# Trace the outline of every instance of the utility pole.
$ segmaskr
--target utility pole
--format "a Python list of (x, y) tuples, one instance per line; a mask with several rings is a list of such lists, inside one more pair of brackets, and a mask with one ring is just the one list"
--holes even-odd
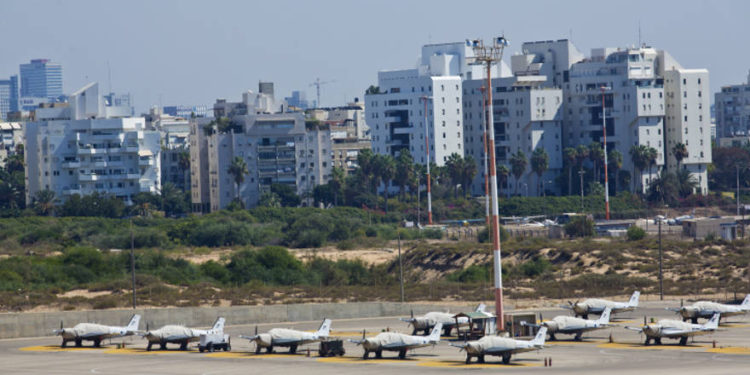
[(607, 136), (606, 123), (605, 94), (605, 91), (609, 90), (609, 87), (605, 86), (601, 86), (602, 106), (602, 111), (603, 133), (603, 139), (604, 161), (605, 183), (605, 216), (606, 220), (610, 220), (609, 190), (608, 187), (608, 164), (607, 145), (606, 134)]
[(492, 209), (492, 215), (491, 226), (492, 232), (494, 277), (496, 317), (498, 325), (497, 329), (505, 332), (505, 324), (503, 310), (502, 275), (501, 252), (501, 245), (499, 231), (498, 192), (497, 186), (494, 121), (493, 116), (492, 86), (491, 73), (492, 65), (501, 61), (504, 49), (508, 44), (508, 40), (501, 36), (493, 39), (492, 44), (486, 46), (482, 40), (466, 41), (467, 45), (473, 48), (475, 56), (468, 59), (470, 64), (486, 65), (486, 73), (487, 127), (494, 128), (489, 132), (488, 143), (488, 152)]
[(130, 221), (131, 247), (130, 256), (131, 267), (132, 283), (132, 299), (133, 309), (136, 309), (136, 280), (135, 271), (134, 248), (134, 236), (132, 218)]
[(664, 295), (663, 290), (663, 264), (662, 241), (662, 233), (661, 229), (663, 220), (658, 220), (658, 238), (659, 260), (659, 282), (660, 300), (663, 300)]
[(400, 278), (399, 276), (400, 286), (400, 291), (401, 303), (404, 303), (405, 299), (404, 290), (403, 269), (402, 259), (401, 252), (401, 245), (400, 232), (398, 235), (398, 250), (399, 268)]
[(483, 132), (483, 149), (484, 153), (483, 158), (484, 178), (485, 192), (485, 217), (486, 225), (488, 233), (489, 233), (491, 225), (490, 220), (490, 206), (489, 185), (489, 181), (488, 176), (489, 176), (487, 151), (487, 128), (486, 107), (487, 103), (486, 98), (486, 88), (481, 85), (480, 90), (482, 94), (483, 104), (482, 120)]
[(584, 171), (580, 170), (579, 171), (578, 173), (580, 177), (580, 185), (581, 205), (581, 211), (583, 214), (584, 210), (584, 198), (583, 179)]
[(428, 96), (422, 96), (421, 98), (424, 102), (424, 121), (425, 135), (426, 157), (426, 175), (427, 197), (428, 221), (428, 226), (433, 224), (432, 216), (431, 193), (430, 161), (430, 147), (428, 125), (428, 118), (427, 114), (428, 104), (428, 100), (432, 98)]

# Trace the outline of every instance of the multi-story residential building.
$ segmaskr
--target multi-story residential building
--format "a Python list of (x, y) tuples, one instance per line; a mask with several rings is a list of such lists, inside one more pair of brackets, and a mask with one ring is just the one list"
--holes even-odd
[[(630, 171), (639, 190), (645, 191), (650, 181), (658, 175), (663, 167), (677, 167), (671, 150), (676, 143), (687, 145), (689, 157), (682, 161), (682, 168), (690, 170), (703, 193), (707, 192), (705, 168), (711, 161), (710, 148), (710, 120), (709, 105), (703, 93), (708, 81), (708, 72), (704, 70), (685, 70), (665, 51), (647, 47), (622, 49), (604, 48), (593, 49), (589, 57), (584, 58), (568, 40), (524, 43), (522, 54), (511, 58), (515, 75), (538, 74), (547, 75), (547, 85), (563, 88), (563, 146), (569, 147), (603, 141), (602, 118), (602, 87), (606, 87), (605, 98), (607, 133), (607, 150), (618, 150), (623, 155), (623, 169)], [(641, 171), (634, 169), (630, 148), (637, 145), (645, 145), (656, 149), (658, 155), (654, 167)]]
[(365, 110), (364, 105), (356, 97), (354, 102), (342, 107), (326, 108), (319, 108), (307, 111), (308, 118), (313, 119), (328, 127), (331, 133), (332, 143), (331, 157), (332, 159), (332, 166), (341, 168), (347, 173), (352, 172), (358, 167), (357, 160), (358, 155), (361, 149), (371, 149), (370, 136), (370, 130), (365, 121)]
[(6, 80), (0, 80), (0, 120), (4, 121), (8, 121), (8, 113), (19, 111), (19, 97), (18, 76), (15, 75)]
[[(217, 121), (209, 119), (190, 119), (191, 194), (194, 212), (212, 212), (223, 208), (239, 197), (243, 204), (249, 207), (257, 205), (263, 193), (270, 192), (272, 183), (292, 186), (298, 195), (303, 198), (303, 204), (311, 204), (312, 193), (315, 186), (326, 183), (330, 176), (332, 166), (331, 159), (332, 144), (330, 130), (327, 126), (306, 121), (302, 112), (286, 113), (280, 111), (286, 107), (285, 103), (277, 103), (269, 94), (243, 93), (243, 101), (234, 103), (221, 99), (214, 105), (214, 115)], [(247, 166), (248, 172), (243, 181), (238, 187), (228, 169), (236, 157), (241, 158)], [(221, 130), (217, 124), (229, 122)]]
[(188, 119), (192, 117), (208, 117), (212, 114), (212, 110), (209, 106), (205, 105), (197, 105), (193, 106), (185, 105), (179, 105), (177, 106), (164, 106), (162, 109), (162, 113), (166, 115)]
[[(417, 163), (427, 163), (427, 151), (425, 147), (425, 135), (429, 136), (430, 161), (442, 166), (451, 154), (464, 155), (464, 132), (462, 106), (462, 81), (484, 77), (483, 67), (468, 64), (466, 59), (473, 56), (473, 50), (464, 43), (455, 43), (423, 45), (421, 58), (417, 67), (412, 69), (378, 72), (378, 86), (369, 89), (365, 96), (366, 108), (366, 119), (372, 134), (372, 147), (375, 153), (397, 156), (401, 150), (408, 149)], [(507, 67), (502, 63), (499, 68), (492, 69), (507, 75)], [(425, 122), (425, 104), (422, 98), (428, 98), (427, 114)]]
[[(663, 64), (663, 69), (666, 113), (665, 118), (665, 141), (667, 158), (666, 162), (668, 170), (675, 170), (679, 167), (690, 172), (698, 185), (697, 193), (708, 194), (708, 180), (707, 169), (712, 160), (711, 138), (709, 71), (705, 69), (683, 69), (673, 61), (671, 65)], [(687, 157), (678, 164), (673, 151), (677, 143), (685, 144), (688, 152)]]
[(750, 136), (750, 72), (747, 83), (735, 85), (723, 86), (720, 92), (715, 94), (715, 113), (717, 132), (716, 138), (741, 137)]
[(59, 97), (63, 95), (63, 85), (62, 66), (56, 63), (52, 63), (49, 59), (33, 59), (29, 63), (20, 65), (21, 93), (21, 97), (26, 97), (45, 98), (50, 101), (56, 101)]
[(190, 123), (188, 119), (169, 115), (162, 113), (159, 107), (153, 107), (146, 117), (147, 125), (147, 129), (159, 131), (161, 139), (161, 184), (171, 183), (179, 189), (186, 191), (190, 189), (189, 146)]
[[(529, 159), (536, 148), (543, 149), (549, 157), (548, 168), (540, 177), (532, 171), (530, 161), (523, 175), (516, 179), (512, 174), (501, 188), (506, 194), (542, 195), (540, 189), (555, 191), (557, 186), (550, 183), (563, 167), (561, 158), (563, 122), (562, 109), (562, 90), (558, 88), (546, 87), (546, 76), (527, 75), (523, 76), (493, 79), (492, 84), (494, 124), (497, 165), (505, 165), (511, 170), (510, 160), (512, 155), (520, 151)], [(484, 125), (482, 117), (483, 113), (485, 80), (465, 80), (463, 84), (464, 135), (465, 153), (477, 162), (477, 175), (472, 186), (472, 192), (477, 195), (484, 194)]]
[(23, 144), (23, 128), (24, 124), (20, 122), (0, 122), (0, 167), (4, 167), (7, 157), (16, 154), (16, 147)]
[(141, 117), (128, 117), (131, 108), (109, 106), (99, 93), (98, 84), (91, 83), (69, 96), (69, 103), (43, 106), (35, 110), (35, 121), (27, 123), (24, 128), (26, 177), (26, 199), (29, 204), (36, 193), (42, 190), (52, 190), (58, 199), (64, 200), (74, 194), (84, 195), (96, 192), (115, 195), (129, 203), (133, 195), (142, 192), (157, 193), (160, 189), (160, 155), (159, 132), (146, 129), (145, 119)]

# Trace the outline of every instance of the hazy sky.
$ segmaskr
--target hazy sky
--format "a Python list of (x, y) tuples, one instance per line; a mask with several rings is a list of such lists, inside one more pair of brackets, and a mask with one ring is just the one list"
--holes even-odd
[(111, 67), (112, 91), (133, 93), (137, 111), (145, 111), (150, 105), (212, 104), (217, 97), (238, 101), (243, 90), (257, 90), (258, 80), (275, 81), (276, 97), (288, 96), (292, 89), (307, 90), (309, 100), (315, 97), (315, 88), (308, 86), (317, 78), (336, 81), (322, 87), (322, 105), (338, 105), (361, 96), (368, 85), (376, 83), (378, 70), (414, 67), (422, 44), (458, 41), (476, 37), (489, 38), (503, 33), (512, 42), (509, 53), (517, 52), (524, 41), (570, 38), (586, 56), (595, 47), (623, 47), (637, 44), (640, 20), (643, 41), (654, 47), (668, 50), (685, 68), (709, 68), (713, 92), (723, 85), (745, 82), (750, 66), (750, 50), (746, 41), (750, 33), (750, 1), (604, 1), (468, 1), (464, 0), (396, 1), (166, 1), (30, 1), (0, 0), (0, 78), (18, 73), (18, 65), (33, 58), (49, 58), (64, 65), (64, 92), (69, 93), (90, 81), (98, 80), (104, 89), (108, 89), (107, 64)]

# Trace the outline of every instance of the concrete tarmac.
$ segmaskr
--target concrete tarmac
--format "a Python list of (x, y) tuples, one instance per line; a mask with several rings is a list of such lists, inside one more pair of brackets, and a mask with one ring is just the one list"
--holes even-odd
[[(750, 374), (750, 316), (732, 317), (713, 334), (697, 337), (684, 347), (678, 346), (676, 340), (664, 340), (664, 345), (643, 346), (643, 337), (636, 332), (623, 329), (624, 325), (641, 326), (644, 317), (659, 319), (678, 317), (663, 308), (680, 304), (674, 301), (670, 303), (642, 302), (643, 307), (634, 312), (615, 315), (615, 327), (592, 332), (584, 336), (583, 342), (573, 342), (571, 336), (558, 335), (558, 341), (547, 342), (542, 350), (512, 356), (511, 365), (501, 365), (499, 357), (487, 357), (486, 364), (464, 364), (465, 354), (444, 341), (435, 346), (411, 351), (405, 360), (398, 360), (396, 352), (385, 352), (382, 360), (361, 360), (362, 348), (347, 341), (345, 357), (317, 358), (317, 344), (300, 347), (296, 355), (287, 354), (285, 348), (277, 348), (274, 354), (254, 355), (254, 344), (238, 338), (239, 334), (252, 335), (256, 326), (228, 326), (225, 331), (232, 336), (232, 352), (199, 353), (193, 343), (189, 351), (178, 351), (176, 345), (170, 345), (167, 351), (145, 352), (146, 341), (138, 337), (112, 340), (101, 348), (60, 348), (60, 337), (0, 340), (0, 374), (215, 374), (287, 374), (294, 373), (315, 374), (380, 374), (384, 372), (400, 374), (453, 373), (466, 371), (536, 374), (599, 374), (603, 373), (644, 374)], [(396, 317), (333, 321), (333, 335), (348, 338), (361, 338), (363, 328), (369, 337), (385, 329), (410, 333), (410, 328)], [(289, 327), (305, 330), (315, 330), (321, 322), (300, 322), (296, 323), (257, 325), (261, 333), (273, 327)], [(571, 314), (565, 310), (544, 310), (544, 318)], [(552, 367), (544, 367), (545, 358), (552, 358)], [(126, 349), (118, 349), (115, 344), (125, 342)], [(611, 333), (614, 343), (608, 343)]]

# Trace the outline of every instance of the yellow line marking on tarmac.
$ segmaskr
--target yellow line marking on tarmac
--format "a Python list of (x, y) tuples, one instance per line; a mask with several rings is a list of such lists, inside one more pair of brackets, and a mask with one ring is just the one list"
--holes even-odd
[(351, 357), (346, 356), (342, 357), (334, 357), (318, 358), (317, 361), (327, 363), (346, 363), (369, 364), (399, 363), (404, 363), (417, 362), (421, 359), (412, 358), (408, 357), (405, 359), (386, 358), (380, 359), (373, 359), (373, 358), (365, 360), (360, 357)]
[(729, 354), (746, 355), (750, 355), (750, 348), (742, 347), (723, 347), (719, 348), (710, 348), (705, 351), (713, 353)]
[(651, 345), (647, 346), (643, 344), (627, 343), (605, 343), (597, 346), (598, 348), (621, 349), (636, 349), (647, 350), (651, 349), (658, 350), (685, 350), (707, 348), (707, 345), (698, 345), (694, 344), (682, 346), (677, 344), (657, 345)]
[(181, 354), (198, 353), (198, 350), (163, 350), (155, 349), (148, 351), (144, 348), (126, 348), (128, 347), (120, 349), (114, 348), (104, 351), (105, 354), (109, 354), (142, 355), (147, 355), (170, 354)]
[(306, 354), (299, 354), (301, 353), (293, 354), (276, 353), (272, 354), (256, 354), (249, 352), (215, 352), (213, 353), (209, 353), (205, 355), (206, 357), (217, 358), (230, 358), (253, 359), (261, 359), (284, 358), (301, 358), (306, 356)]
[(600, 341), (587, 341), (559, 340), (551, 341), (547, 340), (549, 341), (545, 341), (545, 345), (553, 345), (551, 346), (558, 345), (584, 345), (597, 344), (601, 344), (604, 342)]
[(629, 324), (636, 323), (636, 321), (634, 320), (614, 320), (609, 322), (611, 323), (609, 324)]
[(723, 328), (746, 328), (750, 327), (750, 324), (746, 324), (728, 323), (723, 323), (718, 327)]
[(441, 360), (437, 361), (425, 361), (418, 363), (418, 366), (434, 367), (455, 368), (467, 369), (478, 368), (500, 368), (536, 367), (541, 365), (537, 363), (511, 362), (510, 364), (494, 363), (473, 363), (467, 364), (463, 361), (445, 360)]
[(20, 348), (19, 350), (24, 351), (49, 352), (75, 351), (100, 351), (104, 349), (109, 349), (105, 347), (96, 348), (92, 347), (68, 347), (64, 348), (58, 345), (46, 345), (44, 346), (32, 346)]

